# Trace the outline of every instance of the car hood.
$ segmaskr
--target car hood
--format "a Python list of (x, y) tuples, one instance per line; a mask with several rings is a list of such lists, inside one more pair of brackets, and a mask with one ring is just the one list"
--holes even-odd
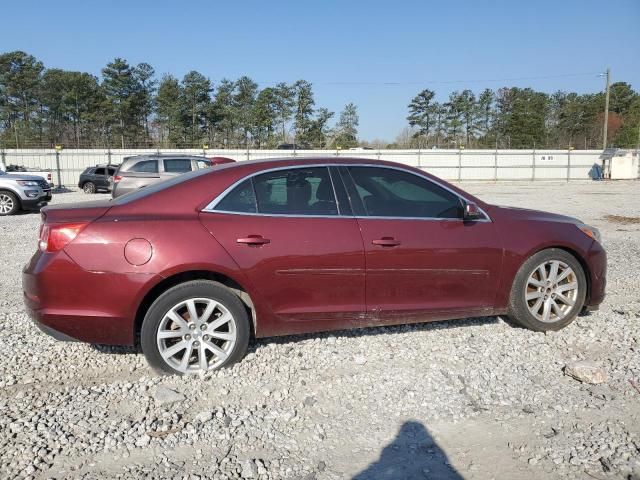
[(507, 218), (513, 220), (540, 221), (579, 224), (584, 223), (579, 219), (568, 216), (542, 211), (537, 210), (503, 206), (490, 205), (487, 209), (488, 214), (493, 217)]
[(44, 177), (36, 175), (29, 175), (28, 173), (18, 172), (7, 172), (6, 175), (0, 175), (0, 180), (4, 179), (7, 180), (11, 180), (15, 181), (19, 180), (28, 181), (40, 181), (44, 180)]

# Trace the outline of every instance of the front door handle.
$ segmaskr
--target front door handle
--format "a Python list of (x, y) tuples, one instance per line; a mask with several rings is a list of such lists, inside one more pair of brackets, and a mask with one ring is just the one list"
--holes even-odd
[(253, 245), (253, 246), (269, 244), (270, 240), (263, 237), (259, 235), (249, 235), (246, 237), (236, 239), (238, 244)]
[(397, 246), (401, 244), (401, 242), (397, 240), (392, 237), (383, 237), (379, 239), (377, 239), (372, 241), (372, 244), (375, 245), (386, 247), (392, 247)]

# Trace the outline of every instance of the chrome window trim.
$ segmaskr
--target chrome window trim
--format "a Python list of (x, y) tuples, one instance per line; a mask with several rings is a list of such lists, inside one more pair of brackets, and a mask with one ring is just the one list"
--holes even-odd
[[(206, 207), (202, 209), (202, 212), (258, 216), (279, 217), (300, 218), (354, 218), (358, 219), (407, 220), (448, 221), (464, 221), (460, 218), (420, 217), (384, 216), (371, 216), (343, 215), (339, 213), (338, 215), (313, 215), (291, 214), (252, 213), (217, 210), (215, 208), (222, 200), (226, 195), (242, 182), (264, 173), (270, 173), (276, 171), (303, 168), (334, 167), (367, 167), (391, 169), (411, 174), (436, 185), (453, 194), (465, 203), (471, 203), (468, 199), (439, 182), (425, 176), (404, 168), (392, 166), (371, 164), (331, 163), (321, 163), (317, 164), (293, 165), (282, 167), (276, 167), (269, 169), (259, 171), (243, 177), (228, 187), (211, 201)], [(478, 208), (485, 217), (480, 219), (468, 220), (470, 222), (484, 222), (493, 223), (490, 217), (479, 205)], [(334, 196), (338, 205), (337, 197), (334, 185)], [(333, 180), (329, 172), (331, 181), (333, 186)]]

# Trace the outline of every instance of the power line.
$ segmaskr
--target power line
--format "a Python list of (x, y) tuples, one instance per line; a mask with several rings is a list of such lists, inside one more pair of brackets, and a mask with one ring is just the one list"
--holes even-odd
[[(392, 86), (415, 85), (437, 84), (444, 85), (448, 84), (471, 83), (479, 83), (502, 82), (529, 80), (537, 80), (561, 78), (576, 77), (598, 76), (602, 72), (585, 72), (583, 73), (573, 73), (550, 75), (529, 76), (515, 77), (480, 79), (432, 80), (402, 81), (339, 81), (317, 82), (311, 82), (315, 85), (344, 86)], [(256, 81), (260, 85), (275, 85), (283, 82), (277, 81)]]

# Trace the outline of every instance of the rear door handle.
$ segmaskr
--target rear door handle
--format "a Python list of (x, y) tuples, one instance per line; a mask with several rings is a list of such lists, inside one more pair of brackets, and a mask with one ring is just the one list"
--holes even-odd
[(401, 244), (401, 242), (397, 240), (392, 237), (382, 237), (381, 239), (377, 239), (372, 241), (372, 244), (375, 245), (386, 247), (392, 247), (397, 246)]
[(246, 237), (238, 238), (237, 241), (238, 244), (243, 244), (251, 246), (252, 245), (262, 245), (269, 244), (270, 240), (263, 237), (259, 235), (249, 235)]

